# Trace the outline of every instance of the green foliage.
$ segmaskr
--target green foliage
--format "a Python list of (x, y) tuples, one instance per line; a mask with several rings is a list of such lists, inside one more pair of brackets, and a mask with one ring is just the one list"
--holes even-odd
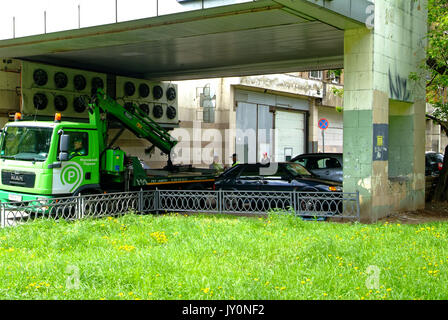
[(344, 93), (344, 89), (342, 88), (340, 89), (336, 87), (332, 87), (332, 93), (337, 96), (341, 98), (342, 98)]
[[(332, 93), (338, 97), (343, 98), (344, 93), (344, 89), (342, 88), (340, 89), (336, 87), (333, 87), (332, 89)], [(340, 113), (344, 112), (343, 111), (343, 107), (341, 106), (336, 106), (336, 111)]]
[[(70, 222), (38, 221), (20, 226), (0, 229), (0, 298), (6, 299), (256, 299), (448, 299), (446, 287), (448, 280), (448, 223), (433, 223), (425, 225), (376, 224), (368, 225), (303, 221), (289, 213), (276, 212), (262, 218), (247, 217), (200, 215), (187, 216), (176, 214), (157, 216), (152, 215), (142, 216), (129, 214), (117, 219), (111, 218)], [(372, 266), (379, 270), (378, 287), (373, 289), (366, 286), (370, 279)], [(70, 286), (75, 275), (78, 269), (79, 280), (76, 287)]]
[[(427, 55), (427, 60), (424, 66), (428, 76), (427, 91), (427, 101), (435, 106), (435, 111), (433, 115), (442, 121), (448, 121), (448, 102), (446, 98), (446, 91), (448, 87), (448, 0), (428, 0), (428, 33), (427, 38), (428, 42)], [(419, 75), (411, 74), (410, 79), (417, 79)]]
[(332, 70), (328, 70), (328, 74), (329, 76), (333, 75), (335, 77), (340, 77), (342, 73), (342, 69), (334, 69)]

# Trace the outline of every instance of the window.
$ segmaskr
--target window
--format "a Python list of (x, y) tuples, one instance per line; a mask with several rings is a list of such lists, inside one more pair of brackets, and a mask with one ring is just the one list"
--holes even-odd
[(307, 160), (309, 159), (304, 158), (300, 158), (296, 160), (295, 163), (297, 163), (303, 166), (303, 167), (307, 167)]
[(337, 76), (336, 77), (333, 73), (330, 77), (332, 83), (335, 84), (339, 84), (340, 82), (340, 77)]
[(265, 179), (270, 180), (276, 180), (283, 179), (291, 177), (291, 172), (289, 169), (289, 167), (286, 167), (282, 164), (278, 164), (277, 170), (275, 172), (268, 176), (265, 176)]
[(308, 170), (327, 169), (341, 168), (342, 167), (340, 163), (336, 158), (328, 157), (325, 157), (321, 158), (316, 158), (300, 159), (295, 162), (298, 163), (302, 165), (308, 169)]
[(340, 78), (342, 73), (342, 69), (336, 69), (332, 70), (328, 70), (327, 73), (327, 80), (329, 80), (332, 82), (330, 83), (339, 84), (340, 82)]
[(310, 79), (314, 79), (321, 80), (322, 78), (322, 71), (310, 71), (309, 73), (309, 77)]
[(201, 92), (203, 93), (199, 93), (199, 97), (200, 97), (199, 101), (200, 105), (203, 109), (203, 121), (206, 123), (214, 123), (215, 121), (216, 98), (216, 95), (213, 88), (211, 88), (210, 84), (206, 84), (203, 88), (196, 88), (203, 91)]
[(89, 133), (85, 132), (65, 131), (64, 134), (69, 135), (69, 148), (68, 152), (69, 156), (69, 159), (71, 159), (78, 156), (84, 156), (88, 155), (88, 134)]
[(318, 162), (321, 162), (322, 167), (326, 169), (341, 168), (341, 165), (337, 159), (333, 158), (326, 158), (322, 159)]
[(31, 127), (17, 126), (13, 126), (11, 125), (5, 129), (3, 143), (1, 153), (1, 158), (28, 161), (45, 161), (48, 155), (50, 147), (51, 137), (53, 132), (52, 128)]
[(288, 163), (290, 164), (286, 164), (286, 168), (294, 177), (301, 176), (312, 176), (312, 174), (304, 167), (299, 164), (295, 163)]
[(260, 176), (260, 167), (257, 165), (248, 165), (244, 167), (240, 175), (240, 178), (244, 179), (248, 179), (259, 178)]

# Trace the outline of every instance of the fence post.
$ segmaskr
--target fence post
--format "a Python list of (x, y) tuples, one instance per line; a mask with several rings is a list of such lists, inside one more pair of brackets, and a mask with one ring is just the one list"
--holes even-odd
[(141, 188), (138, 194), (138, 210), (139, 212), (137, 213), (142, 214), (143, 212), (143, 189)]
[(84, 218), (85, 214), (85, 202), (83, 197), (79, 192), (77, 199), (78, 210), (77, 214), (77, 218), (80, 219)]
[(296, 205), (295, 212), (296, 210), (296, 215), (301, 215), (301, 210), (300, 206), (301, 208), (300, 201), (300, 191), (294, 190), (295, 196), (294, 198), (296, 199)]
[(359, 190), (356, 191), (356, 195), (357, 211), (357, 216), (359, 222), (360, 220), (360, 205), (359, 194)]
[(218, 205), (217, 203), (218, 207), (218, 213), (220, 214), (224, 213), (222, 212), (223, 206), (222, 207), (223, 201), (223, 193), (222, 189), (218, 189), (218, 199), (217, 197)]
[(155, 200), (154, 202), (155, 206), (155, 210), (156, 214), (159, 214), (159, 192), (158, 188), (156, 188), (155, 193)]
[(1, 228), (5, 227), (5, 218), (6, 220), (5, 213), (6, 213), (4, 204), (0, 204), (1, 205), (0, 218), (0, 226)]
[(292, 200), (291, 205), (292, 203), (292, 208), (294, 211), (295, 216), (297, 214), (296, 207), (296, 192), (294, 189), (291, 194), (292, 196)]

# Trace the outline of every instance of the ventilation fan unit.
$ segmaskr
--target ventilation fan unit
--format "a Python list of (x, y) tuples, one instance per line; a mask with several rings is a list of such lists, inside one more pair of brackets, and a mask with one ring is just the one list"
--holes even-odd
[(87, 71), (23, 61), (22, 66), (22, 112), (24, 115), (47, 116), (53, 117), (56, 112), (61, 112), (64, 118), (88, 118), (87, 104), (92, 96), (100, 87), (106, 90), (106, 75), (104, 74)]
[(133, 104), (139, 106), (149, 118), (159, 123), (159, 124), (173, 127), (178, 125), (178, 113), (177, 90), (177, 85), (164, 82), (153, 82), (142, 79), (116, 76), (116, 92), (117, 102), (124, 106), (130, 107)]

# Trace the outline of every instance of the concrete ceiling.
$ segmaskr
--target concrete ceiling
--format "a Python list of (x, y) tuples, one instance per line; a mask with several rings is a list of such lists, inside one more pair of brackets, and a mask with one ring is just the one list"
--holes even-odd
[[(360, 22), (324, 8), (312, 7), (314, 11), (303, 8), (304, 0), (283, 4), (278, 1), (260, 1), (187, 12), (120, 23), (0, 41), (0, 57), (15, 58), (120, 75), (158, 80), (175, 80), (291, 72), (314, 69), (343, 68), (344, 40), (344, 29), (361, 26)], [(301, 12), (294, 8), (299, 3)]]

